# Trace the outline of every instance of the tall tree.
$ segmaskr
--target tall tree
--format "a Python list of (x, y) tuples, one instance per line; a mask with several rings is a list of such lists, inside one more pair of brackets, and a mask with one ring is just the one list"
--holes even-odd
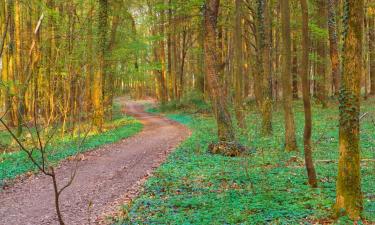
[(338, 44), (337, 27), (336, 16), (337, 0), (328, 0), (328, 24), (329, 38), (330, 48), (331, 70), (331, 75), (333, 83), (333, 92), (335, 96), (338, 96), (339, 92), (340, 66), (340, 61), (338, 48)]
[(204, 39), (204, 49), (205, 69), (209, 92), (213, 107), (213, 111), (214, 111), (218, 128), (218, 132), (219, 144), (215, 145), (220, 149), (224, 147), (224, 151), (229, 150), (228, 155), (234, 154), (239, 149), (233, 148), (235, 140), (235, 134), (231, 116), (228, 110), (227, 98), (223, 93), (222, 88), (219, 82), (219, 67), (220, 63), (216, 60), (220, 59), (217, 54), (218, 52), (216, 45), (217, 41), (216, 36), (217, 22), (219, 10), (220, 2), (219, 0), (206, 0), (205, 6), (204, 19), (205, 38)]
[(363, 14), (364, 0), (345, 0), (344, 5), (343, 37), (344, 36), (342, 77), (339, 101), (340, 120), (339, 121), (339, 148), (340, 154), (338, 166), (338, 174), (336, 188), (336, 203), (335, 208), (338, 215), (347, 214), (352, 220), (358, 220), (363, 209), (363, 202), (361, 188), (360, 161), (360, 148), (359, 144), (360, 138), (360, 123), (359, 119), (360, 111), (360, 84), (362, 73), (362, 47), (364, 12)]
[(234, 47), (235, 55), (235, 106), (236, 116), (239, 127), (244, 128), (244, 119), (243, 98), (243, 53), (242, 46), (243, 42), (242, 35), (243, 37), (242, 26), (242, 16), (243, 4), (243, 0), (235, 0), (235, 26), (234, 33), (235, 49)]
[(272, 93), (270, 85), (271, 69), (271, 47), (272, 43), (271, 38), (271, 21), (269, 7), (270, 1), (266, 0), (257, 0), (257, 18), (256, 22), (257, 26), (257, 47), (258, 51), (257, 58), (258, 61), (256, 66), (257, 68), (257, 80), (256, 78), (258, 93), (258, 104), (262, 117), (262, 133), (265, 135), (270, 135), (272, 132)]
[(282, 40), (283, 41), (282, 48), (282, 75), (283, 101), (284, 112), (285, 122), (285, 149), (288, 151), (292, 151), (297, 150), (297, 145), (295, 133), (295, 125), (294, 118), (292, 94), (292, 87), (291, 64), (291, 45), (290, 22), (290, 11), (289, 0), (281, 0), (281, 18)]
[(107, 38), (108, 20), (108, 0), (99, 0), (98, 26), (98, 57), (99, 65), (96, 72), (94, 73), (93, 84), (93, 91), (92, 98), (93, 96), (94, 119), (94, 124), (98, 130), (102, 129), (104, 118), (103, 92), (103, 78), (105, 75), (105, 58)]
[(327, 69), (326, 65), (327, 53), (327, 40), (326, 36), (327, 22), (327, 7), (326, 0), (317, 0), (316, 14), (317, 20), (317, 24), (321, 30), (320, 34), (317, 40), (317, 56), (318, 54), (317, 62), (316, 79), (315, 77), (316, 85), (316, 91), (315, 95), (320, 104), (324, 107), (323, 108), (327, 107), (327, 96), (326, 73)]
[(313, 162), (312, 153), (311, 134), (312, 136), (312, 117), (311, 102), (310, 83), (308, 70), (309, 58), (309, 17), (307, 0), (300, 0), (301, 9), (302, 17), (302, 47), (301, 70), (302, 90), (303, 96), (304, 110), (305, 116), (304, 139), (304, 144), (305, 164), (307, 171), (309, 183), (312, 187), (317, 187), (317, 183), (316, 174)]
[(369, 22), (368, 20), (369, 26), (369, 52), (370, 72), (370, 81), (371, 85), (370, 92), (371, 95), (375, 95), (375, 13), (375, 9), (373, 9), (369, 18)]

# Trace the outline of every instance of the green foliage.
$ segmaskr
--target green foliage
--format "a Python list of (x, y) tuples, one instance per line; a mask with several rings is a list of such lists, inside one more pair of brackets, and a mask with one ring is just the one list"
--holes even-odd
[(168, 111), (177, 110), (175, 109), (185, 112), (192, 113), (196, 113), (201, 112), (199, 113), (210, 112), (211, 110), (211, 105), (207, 103), (204, 99), (204, 98), (203, 94), (198, 91), (191, 91), (187, 93), (179, 100), (170, 101), (164, 105), (160, 106), (160, 111), (164, 112)]
[[(114, 128), (104, 133), (89, 135), (80, 148), (78, 148), (80, 140), (76, 137), (65, 137), (57, 141), (47, 148), (48, 162), (54, 164), (70, 156), (89, 151), (100, 146), (118, 141), (131, 136), (141, 131), (143, 126), (140, 122), (131, 117), (120, 117), (107, 125)], [(37, 169), (29, 160), (26, 153), (21, 151), (10, 153), (5, 153), (0, 155), (0, 184), (2, 180), (15, 178), (17, 176), (30, 171), (37, 171)], [(40, 161), (41, 157), (40, 153), (35, 149), (34, 155), (37, 160)]]
[[(313, 134), (314, 156), (319, 182), (319, 188), (313, 189), (308, 186), (306, 171), (304, 165), (302, 148), (303, 132), (303, 106), (299, 102), (296, 107), (297, 134), (300, 152), (288, 153), (283, 151), (283, 114), (279, 112), (274, 113), (274, 137), (261, 137), (259, 116), (252, 112), (247, 118), (247, 123), (250, 128), (244, 134), (238, 137), (242, 143), (252, 148), (253, 154), (249, 157), (243, 157), (231, 158), (208, 154), (207, 149), (208, 144), (216, 139), (216, 130), (215, 121), (210, 117), (202, 115), (190, 116), (186, 114), (168, 114), (168, 117), (190, 127), (193, 132), (192, 136), (170, 155), (166, 163), (162, 165), (146, 183), (144, 191), (130, 206), (125, 206), (126, 212), (124, 217), (118, 219), (118, 224), (314, 224), (326, 222), (333, 223), (331, 219), (331, 208), (335, 200), (335, 185), (337, 173), (338, 147), (338, 110), (334, 108), (322, 109), (314, 106), (313, 113), (314, 136)], [(365, 209), (363, 216), (369, 222), (375, 222), (373, 194), (375, 193), (374, 176), (374, 164), (369, 163), (362, 163), (362, 183), (364, 195)], [(361, 145), (363, 158), (374, 158), (375, 139), (374, 126), (371, 121), (371, 116), (362, 120)], [(375, 116), (374, 102), (370, 102), (362, 110), (370, 113)], [(352, 224), (348, 219), (342, 218), (336, 224)], [(326, 160), (333, 161), (328, 163), (320, 160)], [(156, 113), (160, 110), (149, 110)]]

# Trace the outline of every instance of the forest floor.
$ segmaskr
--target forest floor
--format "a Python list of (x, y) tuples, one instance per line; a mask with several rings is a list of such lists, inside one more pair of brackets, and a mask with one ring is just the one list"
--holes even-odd
[[(137, 194), (138, 189), (155, 168), (161, 164), (169, 152), (175, 148), (179, 143), (189, 136), (190, 132), (185, 126), (162, 117), (145, 113), (141, 104), (120, 99), (126, 108), (126, 112), (142, 122), (144, 127), (142, 132), (132, 137), (113, 144), (109, 144), (84, 154), (80, 159), (77, 175), (72, 185), (61, 194), (61, 208), (66, 224), (82, 224), (99, 223), (105, 221), (105, 216), (116, 211), (119, 204), (132, 198)], [(57, 217), (55, 211), (52, 183), (50, 178), (39, 174), (17, 182), (0, 192), (0, 224), (29, 224), (34, 225), (57, 224)], [(65, 160), (57, 167), (56, 172), (60, 186), (69, 180), (76, 162), (71, 160)]]
[[(210, 114), (198, 113), (206, 110), (207, 106), (192, 101), (189, 105), (197, 105), (196, 107), (175, 109), (177, 104), (161, 108), (150, 108), (150, 112), (165, 114), (169, 118), (187, 125), (192, 131), (192, 135), (171, 154), (166, 162), (154, 172), (152, 177), (148, 179), (141, 194), (135, 200), (124, 205), (118, 217), (114, 219), (114, 223), (119, 224), (304, 224), (353, 224), (346, 216), (335, 222), (332, 216), (332, 207), (335, 201), (338, 153), (338, 114), (337, 103), (331, 102), (326, 110), (315, 104), (313, 108), (313, 153), (319, 184), (319, 188), (313, 189), (308, 186), (303, 151), (303, 134), (304, 120), (303, 105), (301, 101), (295, 101), (296, 130), (299, 152), (285, 152), (283, 148), (284, 132), (282, 106), (274, 107), (273, 136), (263, 138), (260, 132), (260, 117), (254, 104), (247, 107), (247, 129), (241, 130), (237, 128), (239, 141), (250, 149), (250, 155), (241, 157), (225, 157), (208, 153), (207, 148), (208, 144), (216, 140), (216, 123)], [(375, 99), (371, 99), (363, 103), (361, 117), (361, 159), (362, 187), (364, 204), (363, 221), (357, 224), (375, 224)]]

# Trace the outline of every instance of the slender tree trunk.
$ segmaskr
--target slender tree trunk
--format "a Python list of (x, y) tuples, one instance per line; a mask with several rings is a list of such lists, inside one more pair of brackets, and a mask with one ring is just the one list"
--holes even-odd
[(336, 188), (336, 202), (335, 209), (338, 215), (347, 214), (353, 220), (358, 220), (363, 209), (363, 198), (361, 190), (360, 159), (360, 123), (359, 119), (360, 111), (360, 84), (362, 73), (362, 49), (364, 12), (363, 14), (364, 0), (347, 0), (344, 4), (344, 25), (343, 68), (339, 100), (340, 104), (339, 143), (339, 149), (340, 153), (338, 167), (338, 174)]
[(311, 103), (310, 84), (308, 68), (309, 68), (309, 17), (307, 0), (300, 0), (301, 9), (302, 13), (302, 47), (301, 70), (302, 89), (303, 97), (305, 117), (304, 138), (304, 147), (305, 163), (307, 171), (309, 184), (313, 187), (317, 187), (317, 181), (316, 174), (313, 162), (312, 153), (311, 135), (312, 133), (312, 116)]
[(244, 120), (243, 97), (243, 61), (242, 34), (243, 36), (242, 27), (242, 16), (243, 4), (243, 0), (235, 0), (235, 24), (234, 35), (235, 49), (234, 47), (235, 55), (235, 60), (234, 64), (235, 68), (235, 109), (238, 126), (243, 129), (245, 125)]
[(165, 32), (165, 28), (164, 24), (165, 20), (165, 14), (164, 9), (160, 11), (160, 16), (159, 35), (161, 36), (161, 40), (159, 42), (159, 59), (161, 64), (161, 68), (159, 72), (160, 74), (161, 95), (161, 103), (164, 104), (168, 101), (168, 92), (166, 74), (166, 66), (165, 47), (165, 42), (164, 38)]
[(103, 79), (105, 75), (105, 62), (106, 38), (108, 23), (108, 4), (107, 0), (99, 0), (98, 28), (99, 35), (98, 42), (98, 48), (99, 46), (98, 52), (99, 64), (98, 71), (94, 72), (93, 85), (93, 91), (92, 98), (93, 96), (94, 119), (94, 124), (98, 130), (101, 130), (103, 125), (104, 119), (103, 91)]
[(272, 92), (270, 82), (271, 84), (271, 44), (272, 46), (271, 37), (271, 27), (269, 7), (270, 2), (266, 0), (257, 0), (257, 45), (258, 51), (257, 60), (258, 62), (256, 66), (257, 75), (256, 83), (258, 95), (258, 107), (260, 108), (260, 112), (262, 116), (262, 131), (263, 135), (267, 136), (272, 134)]
[(371, 19), (370, 17), (369, 20), (369, 53), (370, 71), (370, 84), (371, 82), (370, 93), (371, 95), (375, 95), (375, 15), (372, 15)]
[(285, 119), (285, 149), (288, 151), (293, 151), (297, 150), (297, 144), (295, 134), (295, 128), (293, 108), (292, 91), (291, 61), (291, 46), (290, 23), (290, 15), (289, 0), (281, 0), (281, 8), (282, 38), (283, 42), (282, 49), (282, 75), (283, 96), (283, 100)]
[[(326, 52), (327, 46), (327, 39), (324, 37), (320, 37), (318, 41), (317, 42), (317, 47), (318, 59), (316, 85), (317, 91), (316, 96), (323, 108), (327, 108), (327, 98), (326, 75), (326, 67), (327, 50)], [(321, 29), (326, 30), (327, 26), (327, 6), (326, 1), (328, 0), (317, 0), (317, 21), (318, 25)]]
[(329, 37), (330, 49), (331, 69), (331, 73), (333, 84), (333, 92), (335, 96), (338, 96), (339, 92), (340, 76), (340, 61), (338, 49), (338, 42), (337, 27), (336, 16), (337, 0), (328, 0), (328, 23)]
[(15, 15), (14, 13), (15, 35), (15, 76), (18, 81), (19, 85), (18, 83), (16, 90), (17, 90), (17, 99), (16, 104), (18, 105), (16, 113), (17, 129), (17, 136), (21, 136), (23, 131), (23, 120), (25, 113), (25, 97), (23, 94), (24, 91), (20, 89), (27, 88), (19, 84), (24, 84), (25, 81), (24, 76), (22, 69), (23, 68), (22, 57), (22, 53), (21, 32), (22, 27), (21, 18), (21, 5), (20, 0), (15, 0)]
[(293, 54), (292, 65), (293, 87), (293, 99), (298, 99), (298, 62), (297, 41), (295, 37), (293, 40)]

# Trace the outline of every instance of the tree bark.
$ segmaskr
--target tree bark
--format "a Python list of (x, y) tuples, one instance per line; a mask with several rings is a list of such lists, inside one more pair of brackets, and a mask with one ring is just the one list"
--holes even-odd
[(333, 84), (333, 92), (335, 96), (338, 96), (339, 92), (340, 82), (340, 60), (338, 48), (338, 42), (337, 27), (336, 16), (337, 0), (328, 0), (328, 23), (329, 37), (330, 49), (331, 69), (331, 73)]
[(358, 220), (363, 209), (363, 198), (361, 190), (360, 159), (360, 123), (359, 119), (360, 111), (360, 87), (362, 72), (362, 49), (364, 12), (363, 14), (364, 0), (347, 0), (344, 4), (344, 25), (343, 68), (339, 101), (339, 110), (340, 114), (339, 127), (339, 151), (340, 153), (338, 167), (338, 173), (336, 187), (336, 202), (335, 209), (338, 217), (345, 213), (353, 220)]
[(245, 125), (244, 123), (244, 119), (243, 96), (243, 53), (242, 42), (243, 44), (242, 37), (243, 34), (242, 29), (242, 20), (243, 0), (235, 0), (235, 24), (234, 35), (235, 49), (234, 47), (235, 55), (234, 69), (235, 75), (235, 109), (238, 126), (243, 129)]
[[(323, 37), (319, 37), (317, 41), (317, 51), (318, 55), (316, 81), (316, 87), (317, 91), (316, 95), (317, 99), (324, 109), (325, 108), (327, 107), (327, 99), (326, 76), (326, 65), (327, 51), (326, 53), (327, 45), (327, 41), (325, 36)], [(326, 30), (327, 26), (327, 7), (326, 0), (317, 0), (317, 22), (320, 29)]]
[(305, 164), (307, 171), (309, 184), (313, 187), (317, 187), (317, 181), (316, 174), (313, 162), (312, 153), (311, 134), (312, 136), (312, 117), (311, 102), (310, 83), (308, 70), (309, 58), (309, 17), (307, 0), (300, 0), (301, 9), (302, 13), (302, 47), (301, 70), (302, 90), (304, 106), (305, 117), (304, 138), (304, 146)]
[(290, 13), (289, 0), (281, 0), (281, 19), (282, 39), (283, 43), (282, 48), (282, 74), (283, 100), (284, 111), (285, 123), (285, 150), (289, 151), (293, 151), (297, 150), (297, 144), (295, 134), (295, 128), (293, 107), (292, 92), (292, 87), (291, 64), (291, 45), (290, 22)]
[(205, 37), (204, 41), (205, 63), (205, 68), (206, 74), (209, 90), (210, 96), (215, 114), (216, 119), (218, 128), (218, 135), (219, 141), (226, 142), (230, 142), (235, 140), (235, 134), (233, 129), (231, 116), (228, 110), (228, 104), (227, 106), (226, 96), (223, 95), (222, 88), (219, 82), (219, 70), (218, 72), (219, 65), (218, 58), (219, 60), (218, 51), (216, 47), (217, 39), (216, 41), (217, 18), (218, 17), (220, 1), (218, 0), (206, 0), (204, 19)]
[(268, 136), (272, 134), (272, 92), (270, 82), (271, 84), (271, 47), (272, 43), (271, 38), (271, 27), (269, 7), (270, 2), (266, 0), (257, 0), (257, 43), (258, 53), (257, 58), (258, 62), (256, 66), (257, 73), (256, 86), (258, 86), (256, 91), (258, 96), (257, 99), (259, 109), (262, 116), (262, 131), (263, 135)]
[(93, 85), (93, 91), (92, 98), (93, 96), (94, 119), (94, 124), (98, 130), (101, 130), (103, 125), (104, 119), (103, 91), (103, 78), (105, 75), (105, 59), (106, 43), (107, 37), (106, 37), (108, 26), (108, 0), (99, 0), (98, 26), (99, 37), (98, 40), (98, 45), (99, 49), (98, 50), (99, 66), (98, 71), (94, 72)]
[(370, 71), (370, 84), (371, 82), (370, 93), (371, 95), (375, 95), (375, 15), (372, 15), (371, 19), (370, 17), (369, 20), (369, 53)]

